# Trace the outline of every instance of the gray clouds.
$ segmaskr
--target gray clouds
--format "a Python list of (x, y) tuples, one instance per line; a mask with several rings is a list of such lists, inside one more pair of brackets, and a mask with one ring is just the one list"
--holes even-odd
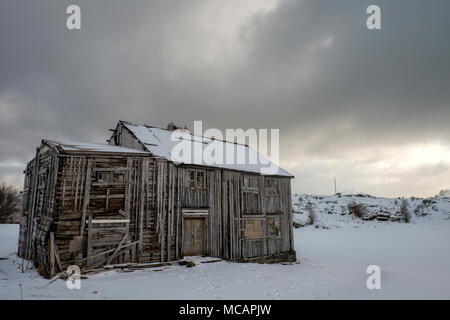
[[(448, 1), (376, 1), (382, 12), (382, 31), (370, 31), (365, 28), (366, 7), (374, 1), (292, 1), (208, 1), (78, 1), (82, 11), (82, 31), (68, 31), (65, 27), (65, 9), (72, 1), (38, 1), (6, 0), (0, 4), (0, 148), (0, 179), (21, 171), (5, 164), (30, 160), (41, 138), (58, 138), (103, 142), (115, 121), (120, 119), (163, 126), (170, 121), (191, 125), (193, 120), (204, 120), (204, 128), (281, 128), (281, 164), (297, 176), (293, 191), (328, 193), (331, 176), (337, 175), (343, 187), (386, 195), (431, 194), (450, 186), (448, 160), (442, 158), (442, 150), (448, 150), (450, 110), (450, 41), (448, 35), (450, 23), (446, 15), (450, 8)], [(416, 145), (440, 154), (432, 158), (419, 160), (411, 149)], [(408, 169), (397, 168), (398, 154), (410, 155), (404, 161), (412, 163)], [(390, 169), (375, 164), (386, 162)]]

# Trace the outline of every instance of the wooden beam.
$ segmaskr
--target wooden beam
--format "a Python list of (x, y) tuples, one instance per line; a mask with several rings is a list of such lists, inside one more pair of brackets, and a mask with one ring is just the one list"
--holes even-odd
[(50, 253), (50, 269), (51, 267), (50, 274), (52, 278), (55, 274), (55, 261), (54, 244), (54, 234), (52, 231), (50, 234), (50, 249), (49, 247)]
[(139, 256), (142, 256), (143, 236), (143, 226), (145, 210), (145, 204), (146, 196), (145, 198), (146, 178), (145, 178), (148, 174), (148, 159), (142, 159), (141, 170), (140, 184), (139, 193), (139, 202), (138, 221), (139, 227), (138, 231), (139, 235)]
[(111, 194), (107, 195), (91, 195), (90, 198), (91, 200), (100, 199), (107, 199), (105, 198), (112, 199), (121, 199), (125, 198), (125, 195), (123, 194)]
[(53, 244), (54, 253), (56, 261), (58, 265), (60, 271), (63, 271), (60, 259), (59, 251), (55, 241), (53, 231), (51, 234), (51, 237)]
[(76, 170), (77, 173), (75, 190), (74, 207), (74, 211), (77, 211), (78, 195), (79, 186), (80, 178), (80, 172), (82, 168), (81, 166), (82, 158), (78, 158), (77, 160), (78, 166)]
[(110, 188), (107, 188), (106, 193), (105, 208), (105, 212), (108, 212), (109, 206), (109, 198)]
[(99, 219), (93, 220), (91, 216), (90, 217), (90, 221), (86, 221), (86, 223), (98, 224), (115, 223), (129, 223), (130, 221), (130, 219)]
[(92, 236), (92, 216), (89, 216), (88, 225), (88, 230), (87, 249), (87, 265), (88, 269), (90, 267), (91, 255), (93, 251)]
[[(117, 249), (115, 248), (116, 249), (111, 249), (94, 254), (82, 260), (83, 261), (87, 259), (88, 258), (94, 258), (110, 253), (115, 251)], [(135, 245), (139, 243), (139, 241), (135, 241), (124, 245), (122, 245), (122, 247), (119, 251), (129, 247)]]
[(112, 168), (93, 168), (92, 171), (95, 172), (99, 172), (97, 171), (104, 172), (126, 172), (130, 170), (130, 168), (126, 167), (114, 167)]
[(124, 186), (125, 184), (125, 182), (96, 182), (91, 184), (93, 185), (91, 186)]
[(86, 184), (83, 202), (82, 216), (81, 221), (80, 231), (80, 235), (83, 235), (84, 227), (86, 219), (86, 216), (90, 198), (91, 176), (92, 159), (89, 159), (87, 168), (86, 173)]
[(106, 262), (106, 264), (110, 264), (114, 258), (115, 258), (120, 249), (121, 249), (123, 244), (127, 238), (127, 234), (126, 233), (118, 245), (113, 253), (108, 259)]

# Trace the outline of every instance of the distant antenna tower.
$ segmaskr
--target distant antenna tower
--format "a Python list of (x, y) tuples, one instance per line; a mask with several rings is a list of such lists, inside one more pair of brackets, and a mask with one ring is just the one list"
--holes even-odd
[(334, 188), (335, 194), (337, 194), (336, 181), (336, 177), (334, 177)]

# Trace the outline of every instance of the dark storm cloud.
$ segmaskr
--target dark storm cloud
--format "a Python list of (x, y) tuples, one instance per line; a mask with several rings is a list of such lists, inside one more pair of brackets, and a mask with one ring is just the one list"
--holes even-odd
[[(12, 151), (2, 153), (0, 160), (29, 157), (42, 137), (62, 137), (102, 141), (106, 138), (105, 130), (122, 116), (136, 117), (135, 108), (141, 108), (141, 116), (152, 103), (141, 97), (157, 85), (162, 63), (160, 59), (158, 29), (163, 27), (166, 19), (170, 20), (174, 6), (155, 3), (151, 7), (146, 0), (129, 5), (122, 1), (81, 2), (83, 23), (81, 31), (68, 31), (65, 26), (66, 8), (71, 2), (67, 1), (7, 1), (1, 3), (0, 32), (1, 45), (0, 74), (0, 102), (2, 113), (12, 113), (0, 120), (0, 148)], [(142, 76), (151, 69), (147, 78)]]
[[(254, 69), (260, 75), (256, 78), (266, 78), (275, 83), (273, 93), (279, 97), (279, 103), (287, 117), (289, 125), (295, 128), (298, 124), (312, 130), (331, 128), (332, 137), (336, 137), (335, 127), (339, 127), (340, 122), (352, 124), (351, 134), (356, 133), (366, 141), (367, 136), (383, 140), (395, 133), (394, 139), (440, 135), (444, 138), (449, 138), (448, 122), (450, 118), (449, 106), (450, 92), (447, 88), (450, 83), (450, 41), (447, 33), (450, 27), (450, 23), (445, 14), (450, 5), (444, 1), (432, 1), (426, 4), (418, 1), (376, 1), (382, 8), (382, 31), (370, 32), (365, 27), (365, 15), (361, 14), (369, 4), (362, 1), (315, 1), (303, 2), (291, 1), (254, 26), (256, 35), (253, 51), (257, 57)], [(320, 41), (332, 41), (329, 47), (321, 46)], [(302, 70), (310, 68), (312, 73), (302, 75)]]
[[(412, 142), (449, 141), (450, 101), (450, 41), (447, 33), (450, 28), (449, 1), (326, 1), (280, 1), (275, 9), (266, 13), (256, 10), (243, 20), (238, 20), (239, 2), (223, 9), (223, 19), (217, 11), (200, 1), (77, 1), (82, 11), (82, 31), (69, 31), (65, 28), (66, 8), (73, 1), (27, 1), (7, 0), (0, 3), (0, 161), (0, 179), (18, 168), (6, 164), (30, 160), (40, 139), (48, 137), (103, 142), (116, 120), (121, 119), (164, 126), (169, 120), (191, 125), (193, 120), (204, 120), (204, 127), (233, 128), (237, 127), (281, 128), (281, 163), (296, 163), (291, 149), (296, 147), (304, 162), (329, 157), (347, 165), (353, 149), (384, 147), (395, 148)], [(365, 27), (366, 9), (369, 4), (379, 4), (382, 12), (382, 31), (370, 31)], [(298, 163), (287, 169), (306, 177), (325, 176), (334, 168), (311, 166), (311, 171)], [(370, 164), (370, 158), (377, 156), (369, 153), (361, 161)], [(237, 25), (230, 36), (228, 23)]]

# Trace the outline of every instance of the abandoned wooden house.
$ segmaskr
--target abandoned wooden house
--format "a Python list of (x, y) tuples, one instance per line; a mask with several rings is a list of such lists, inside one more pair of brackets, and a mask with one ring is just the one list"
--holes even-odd
[[(105, 265), (130, 262), (143, 263), (175, 261), (187, 256), (202, 255), (237, 261), (295, 261), (292, 224), (291, 185), (292, 175), (277, 166), (277, 174), (261, 174), (260, 164), (208, 164), (196, 161), (174, 162), (171, 155), (176, 139), (172, 139), (173, 130), (163, 129), (120, 121), (114, 130), (108, 145), (45, 140), (37, 149), (35, 158), (29, 162), (25, 171), (22, 216), (19, 240), (19, 256), (33, 261), (44, 274), (51, 275), (64, 270), (70, 265), (78, 265), (83, 270), (91, 270)], [(236, 150), (240, 148), (248, 153), (253, 151), (244, 145), (195, 136), (186, 132), (183, 139), (205, 147), (212, 144), (220, 147), (233, 146)]]

